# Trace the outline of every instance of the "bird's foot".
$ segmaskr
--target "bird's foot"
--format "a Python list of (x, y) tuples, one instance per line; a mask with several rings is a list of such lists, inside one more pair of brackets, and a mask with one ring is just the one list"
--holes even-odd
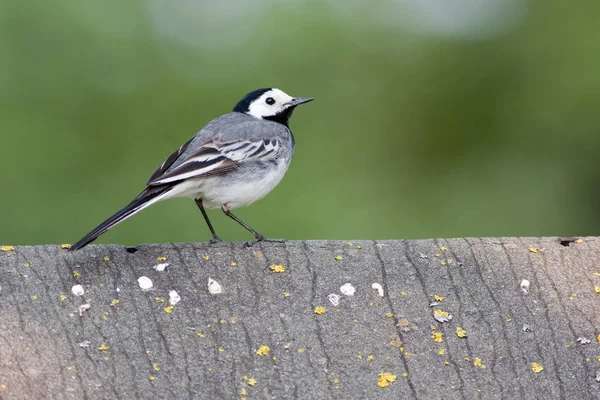
[(223, 241), (216, 235), (214, 235), (213, 238), (210, 239), (209, 244), (215, 244), (220, 243)]
[(255, 244), (262, 241), (267, 242), (282, 243), (286, 241), (286, 239), (280, 238), (270, 238), (260, 235), (261, 236), (256, 236), (254, 240), (245, 243), (245, 247), (247, 247), (247, 248), (251, 247)]

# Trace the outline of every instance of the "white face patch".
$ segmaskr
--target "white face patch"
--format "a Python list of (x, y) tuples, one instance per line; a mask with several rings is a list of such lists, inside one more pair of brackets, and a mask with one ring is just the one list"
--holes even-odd
[(274, 116), (283, 111), (287, 108), (286, 104), (294, 99), (279, 89), (274, 88), (262, 94), (261, 97), (254, 101), (250, 104), (248, 114), (256, 118), (261, 119), (267, 117)]

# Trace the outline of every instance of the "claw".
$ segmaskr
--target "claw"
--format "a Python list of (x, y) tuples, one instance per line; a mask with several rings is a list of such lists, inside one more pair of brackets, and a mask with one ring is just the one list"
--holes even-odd
[(248, 248), (261, 241), (268, 242), (282, 243), (286, 241), (286, 239), (280, 238), (275, 239), (262, 236), (256, 236), (254, 240), (245, 243), (245, 247)]
[(222, 241), (219, 237), (215, 235), (216, 236), (212, 236), (214, 237), (210, 239), (209, 244), (214, 244), (221, 243)]

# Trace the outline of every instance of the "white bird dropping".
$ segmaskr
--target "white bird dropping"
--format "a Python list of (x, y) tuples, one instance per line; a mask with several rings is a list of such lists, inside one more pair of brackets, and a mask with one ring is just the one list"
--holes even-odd
[(209, 278), (208, 281), (208, 291), (212, 294), (217, 294), (222, 293), (222, 288), (220, 284), (216, 281), (211, 278)]
[(80, 317), (82, 317), (84, 312), (90, 309), (91, 308), (90, 304), (84, 304), (78, 307), (80, 308), (78, 309)]
[(181, 301), (181, 297), (179, 295), (175, 290), (171, 290), (170, 292), (169, 290), (169, 301), (170, 305), (174, 306), (175, 305), (179, 302)]
[(338, 294), (332, 293), (333, 294), (329, 294), (328, 297), (329, 301), (333, 304), (334, 308), (338, 306), (340, 301), (340, 297)]
[(349, 296), (353, 296), (355, 292), (355, 287), (350, 283), (346, 283), (340, 287), (340, 292), (345, 295)]
[(84, 295), (85, 292), (82, 286), (78, 284), (79, 285), (74, 285), (71, 290), (74, 296), (80, 296)]
[(162, 264), (158, 264), (153, 267), (156, 271), (161, 272), (163, 272), (169, 265), (169, 263), (160, 263)]
[(523, 279), (520, 284), (520, 287), (523, 292), (527, 294), (530, 286), (530, 282), (528, 280), (524, 279)]
[(138, 283), (141, 289), (145, 291), (150, 290), (153, 286), (151, 279), (145, 276), (142, 276), (138, 278)]
[(378, 295), (381, 297), (385, 296), (384, 295), (384, 291), (382, 285), (378, 283), (373, 283), (372, 285), (372, 289), (374, 289), (378, 291)]

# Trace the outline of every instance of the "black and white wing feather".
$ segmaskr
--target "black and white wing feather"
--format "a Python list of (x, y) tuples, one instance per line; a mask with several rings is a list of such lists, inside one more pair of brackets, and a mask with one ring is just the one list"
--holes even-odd
[(171, 155), (152, 176), (148, 182), (148, 186), (154, 186), (172, 183), (187, 179), (204, 177), (222, 174), (238, 168), (241, 164), (256, 161), (265, 161), (277, 157), (281, 144), (277, 138), (256, 140), (241, 140), (224, 142), (217, 139), (210, 140), (194, 150), (188, 151), (193, 138)]

